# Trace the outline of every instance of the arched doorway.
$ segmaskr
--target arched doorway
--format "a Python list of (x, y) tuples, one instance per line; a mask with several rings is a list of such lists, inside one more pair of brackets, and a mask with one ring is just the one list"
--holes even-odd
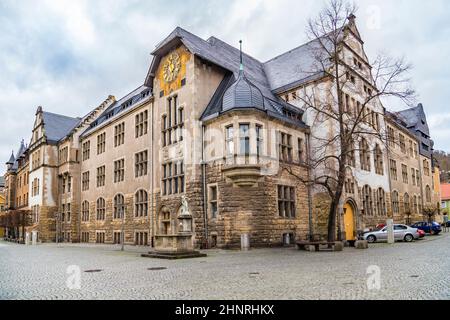
[(353, 241), (356, 240), (355, 223), (355, 211), (354, 207), (351, 202), (347, 202), (344, 206), (344, 220), (345, 236), (345, 240), (349, 241)]

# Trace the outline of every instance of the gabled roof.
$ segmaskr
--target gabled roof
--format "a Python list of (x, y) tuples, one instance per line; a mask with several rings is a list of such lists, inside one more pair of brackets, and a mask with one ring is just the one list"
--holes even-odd
[(441, 200), (450, 200), (450, 184), (441, 184)]
[(94, 121), (91, 124), (81, 135), (82, 138), (88, 135), (99, 128), (104, 126), (109, 123), (113, 121), (121, 114), (126, 110), (132, 108), (145, 99), (152, 96), (151, 88), (144, 85), (142, 85), (131, 92), (118, 101), (112, 104)]
[(52, 143), (54, 144), (58, 142), (69, 134), (71, 130), (77, 126), (80, 122), (80, 118), (74, 118), (48, 112), (42, 112), (42, 115), (45, 129), (45, 133), (48, 143)]

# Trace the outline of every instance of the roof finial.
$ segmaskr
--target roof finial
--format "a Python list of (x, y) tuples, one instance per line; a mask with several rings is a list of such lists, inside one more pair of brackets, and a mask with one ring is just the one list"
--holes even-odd
[(243, 61), (242, 46), (242, 40), (239, 41), (240, 45), (240, 72), (243, 72)]

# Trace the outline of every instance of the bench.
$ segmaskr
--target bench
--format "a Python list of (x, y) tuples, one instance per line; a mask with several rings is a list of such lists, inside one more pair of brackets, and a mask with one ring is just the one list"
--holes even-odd
[(299, 250), (307, 250), (307, 247), (313, 246), (315, 247), (315, 251), (318, 252), (320, 251), (320, 246), (325, 246), (325, 245), (329, 248), (334, 248), (336, 244), (336, 242), (319, 241), (313, 242), (303, 241), (301, 241), (296, 243), (298, 251)]

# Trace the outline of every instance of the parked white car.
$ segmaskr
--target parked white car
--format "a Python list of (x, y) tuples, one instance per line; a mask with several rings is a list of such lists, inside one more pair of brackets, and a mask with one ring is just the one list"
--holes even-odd
[[(411, 242), (420, 238), (420, 235), (417, 228), (413, 228), (406, 225), (398, 224), (394, 224), (394, 241), (400, 241)], [(363, 237), (365, 241), (366, 239), (369, 243), (382, 242), (386, 242), (388, 239), (388, 227), (386, 226), (381, 229), (373, 231), (366, 232)]]

